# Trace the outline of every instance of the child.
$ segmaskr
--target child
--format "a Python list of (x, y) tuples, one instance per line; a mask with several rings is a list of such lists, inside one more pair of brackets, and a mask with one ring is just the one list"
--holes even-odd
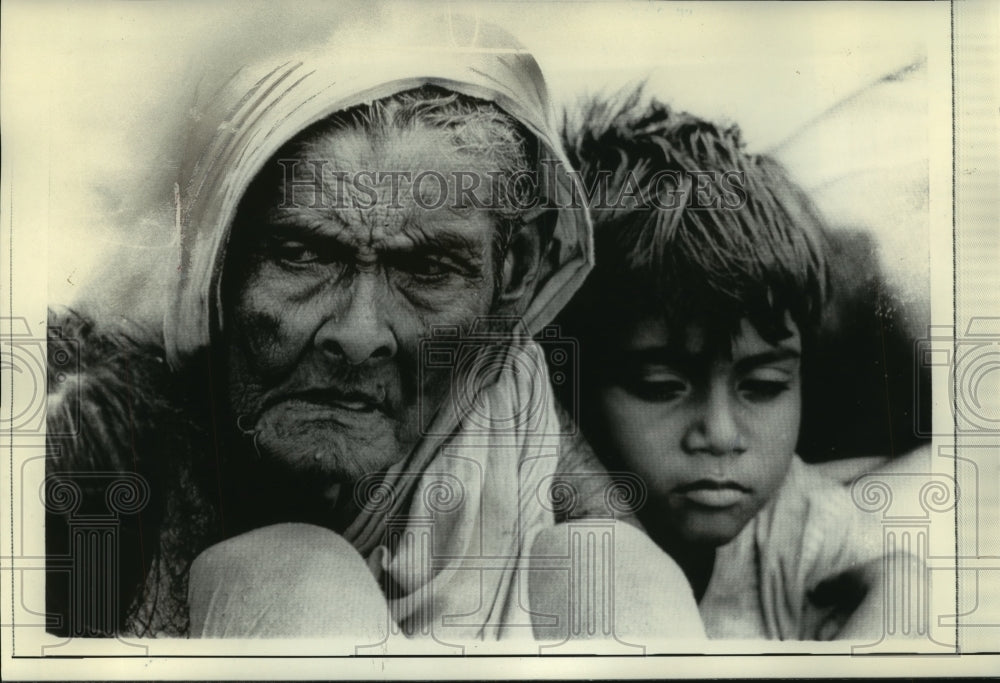
[(795, 453), (802, 405), (803, 358), (808, 356), (823, 309), (826, 281), (823, 222), (810, 201), (772, 158), (746, 154), (737, 127), (723, 128), (655, 103), (642, 109), (637, 91), (618, 108), (597, 101), (589, 105), (579, 132), (569, 133), (566, 147), (587, 189), (594, 219), (597, 268), (559, 322), (581, 345), (581, 428), (610, 471), (627, 470), (642, 476), (649, 494), (638, 515), (649, 534), (681, 567), (691, 584), (708, 636), (721, 638), (824, 639), (882, 635), (882, 536), (877, 524), (868, 528), (845, 488), (806, 465)]

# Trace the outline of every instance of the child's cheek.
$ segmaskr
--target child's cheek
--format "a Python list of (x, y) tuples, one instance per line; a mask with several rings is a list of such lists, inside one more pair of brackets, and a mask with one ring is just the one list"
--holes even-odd
[(647, 402), (637, 398), (622, 388), (613, 385), (603, 388), (600, 393), (601, 429), (605, 431), (601, 436), (613, 451), (613, 461), (641, 476), (651, 495), (662, 493), (659, 489), (668, 487), (672, 481), (671, 466), (677, 458), (679, 425), (673, 425), (668, 412), (661, 405)]
[(760, 438), (765, 439), (774, 445), (775, 449), (782, 453), (793, 454), (798, 438), (801, 419), (801, 391), (796, 387), (783, 394), (781, 399), (768, 406), (765, 412), (752, 422), (760, 429), (768, 432)]
[(778, 489), (785, 477), (797, 444), (801, 411), (801, 394), (797, 389), (788, 392), (780, 399), (755, 412), (747, 422), (749, 448), (744, 457), (751, 455), (756, 462), (754, 467), (746, 470), (756, 473), (758, 480), (755, 487), (765, 503)]

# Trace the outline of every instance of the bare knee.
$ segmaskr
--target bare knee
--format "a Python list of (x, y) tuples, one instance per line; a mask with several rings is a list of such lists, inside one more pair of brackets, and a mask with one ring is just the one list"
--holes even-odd
[(269, 636), (274, 637), (337, 635), (376, 637), (385, 631), (389, 611), (380, 589), (364, 561), (351, 544), (330, 530), (307, 524), (280, 524), (255, 530), (222, 542), (204, 551), (192, 564), (189, 586), (189, 599), (192, 635), (219, 637)]
[(191, 571), (192, 581), (210, 578), (217, 572), (225, 571), (230, 579), (265, 580), (269, 578), (287, 579), (289, 571), (293, 575), (307, 572), (313, 563), (352, 564), (355, 559), (363, 565), (363, 561), (353, 547), (339, 535), (327, 529), (313, 525), (297, 523), (286, 523), (260, 528), (226, 540), (212, 546), (200, 554), (193, 563)]
[(529, 583), (529, 598), (536, 638), (544, 640), (630, 636), (633, 642), (653, 643), (667, 637), (703, 638), (703, 628), (691, 590), (680, 568), (642, 531), (621, 521), (599, 525), (566, 523), (541, 531), (532, 544)]

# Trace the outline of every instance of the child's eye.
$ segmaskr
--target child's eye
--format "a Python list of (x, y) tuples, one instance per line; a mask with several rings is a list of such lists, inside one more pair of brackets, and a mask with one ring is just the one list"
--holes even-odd
[(741, 395), (751, 402), (763, 402), (775, 399), (790, 389), (790, 380), (784, 377), (778, 377), (774, 374), (747, 378), (740, 382), (738, 388)]
[(640, 371), (626, 382), (625, 387), (632, 394), (643, 400), (651, 402), (669, 402), (683, 397), (689, 391), (689, 385), (685, 380), (673, 374), (655, 370), (644, 372)]

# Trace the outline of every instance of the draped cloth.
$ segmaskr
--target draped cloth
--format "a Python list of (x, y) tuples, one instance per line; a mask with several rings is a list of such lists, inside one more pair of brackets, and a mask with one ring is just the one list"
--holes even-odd
[[(495, 638), (528, 623), (526, 612), (518, 607), (518, 570), (535, 531), (553, 523), (546, 488), (558, 457), (559, 431), (543, 356), (531, 336), (548, 324), (581, 283), (592, 265), (591, 231), (586, 209), (562, 208), (522, 319), (500, 355), (495, 343), (483, 343), (484, 352), (492, 348), (490, 378), (474, 396), (446, 401), (414, 452), (383, 475), (359, 482), (361, 513), (344, 535), (368, 561), (386, 591), (394, 621), (407, 633), (445, 633), (457, 639)], [(224, 327), (220, 285), (230, 229), (240, 199), (253, 178), (282, 145), (307, 126), (345, 109), (429, 84), (496, 103), (536, 137), (550, 201), (565, 208), (574, 205), (574, 183), (553, 122), (545, 84), (536, 61), (504, 31), (472, 21), (433, 17), (407, 25), (391, 36), (335, 33), (327, 43), (241, 69), (217, 86), (207, 78), (201, 83), (191, 114), (190, 140), (174, 195), (181, 250), (178, 284), (165, 316), (164, 337), (169, 362), (177, 367), (218, 340)]]
[(532, 635), (525, 597), (526, 554), (537, 532), (554, 525), (549, 489), (555, 475), (560, 446), (560, 426), (553, 406), (542, 354), (537, 344), (526, 338), (508, 344), (498, 379), (476, 395), (475, 407), (456, 399), (446, 404), (436, 424), (459, 424), (444, 438), (424, 438), (409, 459), (384, 476), (360, 482), (359, 490), (367, 489), (365, 511), (344, 534), (363, 554), (385, 587), (393, 620), (408, 634), (431, 635), (444, 642)]

